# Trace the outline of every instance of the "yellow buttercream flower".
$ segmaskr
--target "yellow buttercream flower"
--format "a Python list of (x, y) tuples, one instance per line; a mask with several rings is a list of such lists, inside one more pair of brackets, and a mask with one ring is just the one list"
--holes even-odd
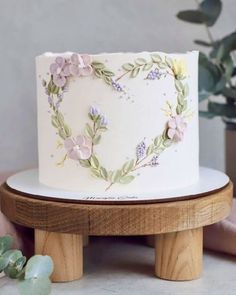
[(176, 78), (179, 79), (184, 79), (186, 77), (187, 73), (187, 66), (186, 61), (182, 59), (183, 60), (175, 60), (173, 61), (173, 65), (172, 69)]

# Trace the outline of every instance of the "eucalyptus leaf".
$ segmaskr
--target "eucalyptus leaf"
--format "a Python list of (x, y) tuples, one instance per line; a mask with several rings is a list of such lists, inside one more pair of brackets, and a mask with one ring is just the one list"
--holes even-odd
[(210, 54), (210, 55), (212, 58), (216, 58), (217, 55), (219, 50), (223, 43), (224, 49), (224, 51), (222, 56), (220, 57), (223, 59), (229, 55), (232, 51), (236, 50), (236, 32), (234, 32), (219, 40), (216, 42), (215, 43), (214, 47)]
[(29, 279), (41, 278), (50, 277), (53, 271), (53, 262), (50, 256), (35, 255), (29, 259), (26, 265), (25, 272), (25, 278), (26, 280)]
[(206, 23), (208, 27), (214, 25), (220, 14), (222, 9), (222, 2), (219, 0), (205, 0), (201, 2), (199, 8), (207, 17)]
[(18, 287), (20, 295), (50, 295), (51, 291), (51, 283), (48, 277), (46, 276), (42, 277), (41, 277), (34, 279), (34, 278), (23, 280), (18, 283)]
[(200, 117), (201, 117), (205, 118), (210, 119), (215, 117), (215, 115), (207, 111), (199, 111), (199, 113)]
[(13, 239), (12, 236), (8, 235), (5, 236), (1, 237), (0, 238), (0, 256), (6, 251), (10, 249), (13, 243)]
[(236, 100), (236, 88), (228, 87), (226, 87), (222, 90), (222, 94), (228, 98), (232, 98)]
[(194, 42), (195, 44), (207, 47), (211, 47), (214, 45), (211, 43), (203, 40), (199, 40), (198, 39), (194, 40)]
[(210, 20), (206, 14), (199, 10), (186, 10), (178, 13), (177, 16), (180, 20), (192, 23), (201, 24), (207, 23)]
[(220, 116), (230, 118), (236, 118), (236, 105), (231, 105), (219, 103), (214, 102), (210, 101), (208, 103), (208, 111), (216, 116)]

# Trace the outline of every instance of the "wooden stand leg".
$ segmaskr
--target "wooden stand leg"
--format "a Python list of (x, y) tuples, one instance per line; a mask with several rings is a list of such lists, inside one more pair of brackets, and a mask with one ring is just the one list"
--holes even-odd
[(51, 278), (53, 282), (63, 282), (72, 281), (81, 278), (83, 274), (83, 236), (75, 234), (69, 234), (49, 232), (35, 229), (35, 254), (48, 255), (53, 259), (54, 265), (54, 271)]
[(177, 232), (156, 235), (155, 240), (155, 252), (156, 256), (155, 263), (155, 275), (163, 279), (179, 281), (184, 280), (192, 280), (200, 277), (202, 270), (203, 248), (203, 232), (201, 227), (196, 229), (188, 230)]
[(83, 245), (84, 247), (88, 246), (89, 242), (89, 236), (85, 235), (83, 235)]

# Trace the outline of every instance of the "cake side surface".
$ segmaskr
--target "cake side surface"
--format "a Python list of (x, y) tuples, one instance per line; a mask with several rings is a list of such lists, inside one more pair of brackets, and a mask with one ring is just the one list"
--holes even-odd
[(184, 187), (197, 182), (199, 166), (198, 121), (198, 52), (193, 51), (185, 54), (167, 54), (159, 52), (124, 53), (93, 55), (79, 55), (74, 53), (52, 54), (44, 54), (36, 58), (38, 110), (38, 132), (39, 172), (40, 182), (48, 186), (81, 192), (104, 194), (117, 194), (154, 193), (161, 190)]

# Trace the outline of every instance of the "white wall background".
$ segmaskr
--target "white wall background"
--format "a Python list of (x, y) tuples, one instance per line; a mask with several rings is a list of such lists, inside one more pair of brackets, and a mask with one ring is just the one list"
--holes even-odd
[[(191, 41), (195, 38), (207, 38), (204, 28), (200, 26), (188, 24), (177, 20), (175, 16), (180, 9), (195, 8), (195, 0), (74, 0), (0, 0), (0, 142), (0, 171), (18, 169), (37, 164), (36, 94), (35, 87), (35, 68), (34, 59), (36, 55), (46, 51), (60, 52), (65, 51), (71, 51), (91, 53), (125, 51), (161, 50), (171, 52), (200, 49)], [(205, 165), (224, 170), (224, 126), (220, 119), (209, 120), (201, 119), (200, 124), (200, 139), (201, 143), (200, 156), (200, 162)], [(235, 0), (223, 0), (224, 7), (223, 12), (217, 24), (212, 30), (214, 37), (218, 38), (235, 29), (236, 5)]]

